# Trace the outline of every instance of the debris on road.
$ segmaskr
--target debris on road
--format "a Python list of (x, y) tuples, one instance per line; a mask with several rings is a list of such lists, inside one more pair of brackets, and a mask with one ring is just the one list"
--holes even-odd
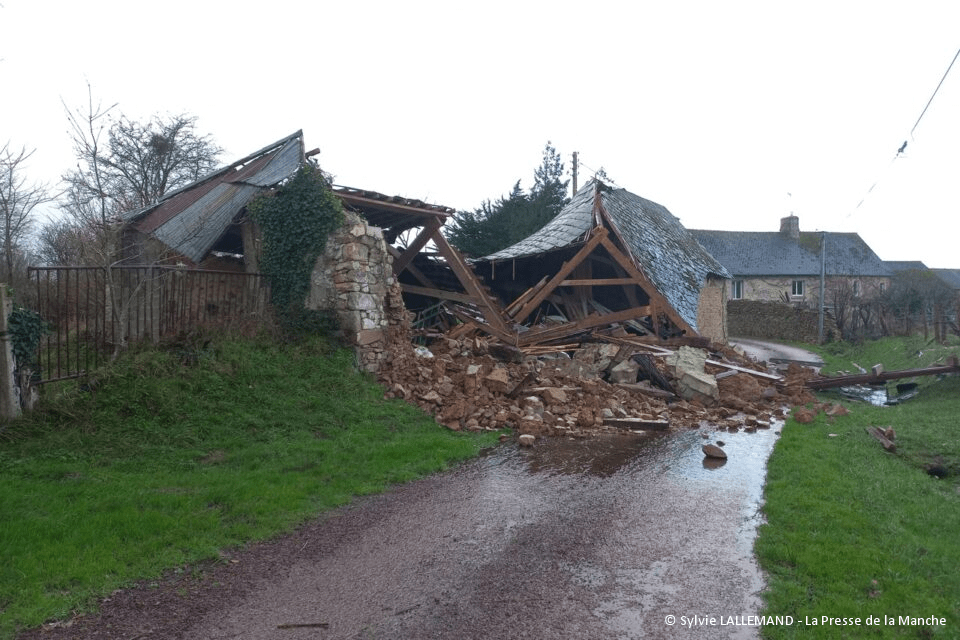
[(769, 427), (772, 418), (785, 416), (785, 408), (814, 401), (804, 382), (814, 373), (795, 365), (783, 375), (771, 374), (724, 345), (711, 344), (705, 349), (682, 345), (670, 349), (630, 337), (596, 332), (575, 343), (565, 343), (552, 350), (543, 345), (507, 353), (495, 338), (487, 336), (437, 337), (425, 349), (397, 339), (379, 374), (388, 397), (404, 399), (422, 408), (450, 430), (514, 430), (518, 435), (586, 437), (601, 432), (696, 428), (704, 424), (716, 429), (734, 431)]

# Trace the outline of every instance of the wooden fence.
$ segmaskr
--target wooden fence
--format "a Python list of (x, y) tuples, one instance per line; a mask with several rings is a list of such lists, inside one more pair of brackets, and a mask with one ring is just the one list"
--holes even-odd
[(41, 383), (77, 377), (106, 362), (118, 351), (131, 343), (141, 341), (157, 342), (161, 339), (205, 328), (242, 328), (259, 325), (268, 320), (269, 288), (263, 275), (224, 271), (211, 271), (159, 266), (124, 266), (120, 267), (32, 267), (28, 268), (35, 309), (49, 325), (49, 331), (41, 341), (38, 354), (39, 371), (34, 374), (34, 382)]

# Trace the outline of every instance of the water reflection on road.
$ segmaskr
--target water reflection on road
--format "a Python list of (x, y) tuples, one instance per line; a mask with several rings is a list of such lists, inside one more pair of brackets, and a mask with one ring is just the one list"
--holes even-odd
[[(547, 545), (576, 545), (579, 553), (559, 558), (559, 567), (570, 579), (569, 599), (589, 607), (592, 616), (614, 637), (758, 638), (757, 629), (749, 627), (667, 627), (666, 616), (750, 616), (758, 613), (763, 582), (752, 554), (761, 503), (766, 464), (781, 425), (775, 424), (773, 429), (749, 433), (714, 432), (706, 441), (699, 430), (606, 436), (585, 440), (559, 439), (539, 441), (533, 449), (500, 448), (491, 453), (484, 464), (496, 470), (486, 488), (500, 504), (518, 500), (525, 505), (525, 517), (536, 521), (536, 536), (527, 541), (548, 555)], [(726, 462), (704, 458), (701, 444), (721, 440), (728, 455)], [(512, 536), (523, 535), (518, 522), (511, 523)]]

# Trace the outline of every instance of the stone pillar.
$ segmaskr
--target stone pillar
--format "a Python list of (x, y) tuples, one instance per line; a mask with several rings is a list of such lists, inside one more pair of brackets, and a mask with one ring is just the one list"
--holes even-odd
[(339, 321), (342, 339), (356, 349), (358, 368), (375, 374), (387, 355), (388, 332), (397, 298), (401, 302), (399, 286), (393, 275), (392, 262), (381, 229), (370, 226), (358, 216), (348, 212), (343, 226), (329, 237), (324, 252), (318, 259), (311, 276), (311, 289), (306, 302), (307, 308), (334, 312)]
[(18, 395), (15, 373), (15, 364), (8, 322), (9, 316), (12, 310), (12, 301), (7, 293), (7, 288), (5, 284), (0, 284), (0, 326), (0, 419), (12, 419), (18, 417), (21, 411)]

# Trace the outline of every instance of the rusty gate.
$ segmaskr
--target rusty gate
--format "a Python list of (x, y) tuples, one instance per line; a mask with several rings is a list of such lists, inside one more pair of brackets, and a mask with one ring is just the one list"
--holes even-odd
[(38, 353), (39, 375), (35, 380), (42, 383), (81, 376), (107, 361), (116, 353), (130, 343), (145, 341), (156, 343), (160, 339), (204, 328), (224, 328), (255, 327), (268, 320), (268, 288), (264, 275), (238, 272), (203, 270), (155, 266), (77, 267), (29, 267), (32, 306), (48, 324), (48, 331), (41, 340)]

